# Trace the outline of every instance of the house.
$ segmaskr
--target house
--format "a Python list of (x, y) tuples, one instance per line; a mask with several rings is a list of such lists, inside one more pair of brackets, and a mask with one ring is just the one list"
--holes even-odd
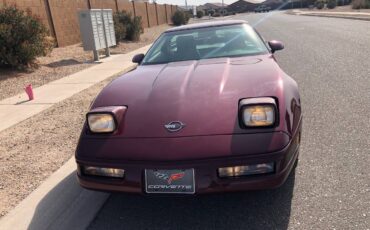
[(239, 0), (233, 3), (228, 6), (228, 10), (234, 12), (240, 13), (245, 12), (254, 11), (254, 10), (257, 6), (261, 4), (262, 1), (256, 0)]
[(270, 7), (272, 10), (279, 9), (289, 9), (293, 7), (297, 8), (303, 5), (306, 7), (308, 6), (308, 2), (313, 2), (310, 4), (313, 4), (314, 0), (264, 0), (266, 1), (260, 0), (239, 0), (227, 6), (229, 11), (240, 13), (254, 11), (255, 8), (261, 5), (265, 5)]
[(198, 10), (200, 10), (204, 11), (206, 15), (216, 13), (225, 13), (226, 10), (228, 6), (227, 4), (217, 3), (207, 3), (203, 5), (197, 7)]
[(185, 5), (179, 5), (178, 8), (178, 10), (184, 11), (188, 11), (193, 9), (194, 6), (192, 5), (183, 6)]
[[(272, 9), (274, 10), (275, 9), (284, 9), (290, 6), (290, 2), (293, 2), (291, 1), (275, 0), (267, 0), (262, 3), (262, 4), (268, 6)], [(298, 0), (293, 0), (296, 1)]]

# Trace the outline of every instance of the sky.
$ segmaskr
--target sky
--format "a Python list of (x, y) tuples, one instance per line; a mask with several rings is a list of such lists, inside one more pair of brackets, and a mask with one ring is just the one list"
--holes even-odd
[[(221, 3), (223, 1), (221, 0), (187, 0), (188, 5), (202, 5), (209, 2), (217, 2)], [(156, 2), (160, 4), (168, 4), (181, 5), (185, 5), (185, 0), (157, 0)], [(226, 4), (230, 4), (237, 1), (238, 0), (224, 0), (225, 5)]]

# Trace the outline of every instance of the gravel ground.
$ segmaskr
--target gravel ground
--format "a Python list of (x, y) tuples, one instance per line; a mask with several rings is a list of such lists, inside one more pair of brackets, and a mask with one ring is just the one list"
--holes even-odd
[[(29, 84), (33, 84), (33, 87), (37, 87), (47, 83), (61, 78), (82, 70), (97, 64), (92, 61), (93, 57), (92, 52), (85, 52), (80, 44), (78, 44), (60, 48), (55, 48), (49, 56), (38, 58), (39, 68), (24, 72), (6, 69), (0, 69), (0, 100), (10, 97), (22, 92), (24, 87)], [(111, 51), (112, 54), (120, 54), (129, 52), (151, 43), (165, 30), (170, 27), (168, 24), (146, 29), (139, 42), (126, 42), (122, 43)]]
[(0, 217), (4, 215), (35, 189), (52, 173), (62, 166), (74, 153), (84, 119), (88, 109), (92, 100), (103, 87), (113, 79), (111, 78), (83, 91), (68, 99), (25, 121), (20, 123), (13, 127), (0, 132), (0, 173), (1, 177), (0, 184)]

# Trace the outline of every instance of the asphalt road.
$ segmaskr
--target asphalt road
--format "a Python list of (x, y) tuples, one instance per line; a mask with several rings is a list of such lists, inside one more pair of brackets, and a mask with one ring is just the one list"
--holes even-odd
[(154, 198), (122, 194), (112, 194), (90, 226), (90, 229), (241, 229), (370, 229), (370, 74), (370, 22), (342, 19), (286, 15), (281, 13), (272, 14), (238, 15), (234, 17), (245, 19), (259, 30), (266, 40), (275, 39), (283, 41), (286, 48), (276, 55), (279, 63), (284, 70), (297, 81), (300, 87), (304, 112), (304, 125), (299, 165), (295, 173), (284, 186), (276, 190), (205, 196), (190, 198)]

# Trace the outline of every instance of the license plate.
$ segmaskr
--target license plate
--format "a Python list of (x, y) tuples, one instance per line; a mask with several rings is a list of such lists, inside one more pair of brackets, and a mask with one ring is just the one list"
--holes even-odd
[(166, 193), (187, 194), (194, 194), (195, 192), (194, 169), (176, 170), (161, 170), (145, 169), (145, 189), (146, 193)]

